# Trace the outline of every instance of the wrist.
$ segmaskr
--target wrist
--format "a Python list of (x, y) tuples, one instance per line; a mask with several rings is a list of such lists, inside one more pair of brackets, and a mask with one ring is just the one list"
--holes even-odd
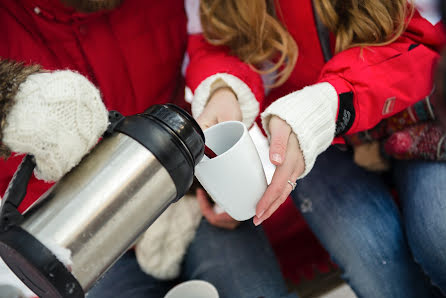
[(300, 178), (304, 177), (312, 168), (318, 155), (325, 150), (332, 142), (335, 135), (336, 123), (336, 118), (338, 107), (338, 95), (334, 87), (327, 83), (319, 83), (295, 92), (283, 97), (272, 104), (262, 113), (262, 122), (265, 130), (269, 135), (269, 122), (272, 116), (277, 116), (286, 122), (291, 128), (297, 137), (305, 162), (305, 170)]
[(226, 86), (227, 87), (221, 87), (215, 90), (211, 95), (208, 100), (207, 104), (208, 106), (210, 102), (222, 101), (226, 102), (237, 103), (238, 105), (238, 100), (236, 95), (230, 87)]
[(210, 91), (209, 100), (213, 95), (213, 94), (222, 89), (228, 91), (232, 92), (235, 96), (236, 98), (237, 96), (237, 95), (233, 89), (223, 80), (221, 78), (217, 78), (211, 85), (210, 87)]
[[(225, 73), (218, 73), (207, 78), (201, 82), (194, 92), (194, 98), (192, 102), (192, 113), (195, 118), (200, 117), (203, 112), (205, 107), (209, 105), (212, 97), (212, 101), (217, 101), (212, 91), (216, 92), (221, 85), (229, 87), (232, 92), (236, 94), (235, 98), (238, 104), (238, 107), (241, 111), (242, 118), (241, 121), (248, 127), (250, 127), (258, 115), (259, 109), (259, 104), (254, 94), (249, 87), (240, 79), (232, 75)], [(217, 82), (221, 81), (221, 83)]]

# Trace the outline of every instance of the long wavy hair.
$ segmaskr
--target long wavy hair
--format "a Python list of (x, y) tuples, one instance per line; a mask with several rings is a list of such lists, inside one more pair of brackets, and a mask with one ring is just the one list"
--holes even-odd
[(410, 0), (314, 0), (315, 8), (323, 23), (336, 37), (336, 45), (335, 49), (336, 53), (352, 47), (358, 46), (385, 45), (393, 42), (400, 37), (406, 28), (407, 21), (413, 15), (413, 7)]
[[(290, 75), (295, 65), (298, 54), (298, 49), (294, 40), (285, 28), (278, 20), (275, 16), (275, 9), (273, 0), (201, 0), (200, 8), (201, 21), (205, 38), (212, 44), (220, 46), (227, 46), (233, 54), (256, 69), (259, 73), (271, 73), (277, 71), (276, 79), (274, 86), (282, 84)], [(264, 62), (271, 61), (274, 62), (267, 67)]]
[[(278, 72), (274, 86), (278, 86), (287, 80), (295, 65), (298, 55), (298, 48), (294, 40), (276, 16), (276, 12), (281, 13), (277, 0), (201, 0), (200, 11), (204, 35), (211, 44), (228, 47), (234, 55), (252, 66), (260, 73)], [(324, 24), (336, 37), (336, 53), (355, 46), (384, 45), (395, 41), (405, 30), (408, 18), (412, 15), (413, 10), (410, 0), (314, 0), (315, 9)], [(273, 61), (273, 65), (266, 69), (261, 68), (267, 60)]]

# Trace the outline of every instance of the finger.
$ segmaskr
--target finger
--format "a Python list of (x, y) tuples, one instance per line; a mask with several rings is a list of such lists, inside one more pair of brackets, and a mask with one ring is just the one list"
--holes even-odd
[(217, 121), (213, 121), (209, 119), (208, 120), (206, 116), (201, 116), (197, 118), (197, 122), (202, 130), (205, 130), (210, 127), (217, 123), (215, 122)]
[(291, 128), (286, 122), (281, 119), (277, 117), (272, 117), (269, 124), (270, 135), (271, 135), (269, 156), (271, 161), (274, 165), (281, 165), (285, 159), (286, 152), (287, 150), (288, 140), (291, 133)]
[(215, 214), (212, 219), (213, 221), (213, 225), (223, 228), (228, 229), (234, 229), (241, 223), (234, 219), (226, 213), (221, 213), (219, 214)]
[(238, 226), (238, 222), (230, 217), (228, 214), (224, 213), (218, 214), (214, 213), (210, 213), (205, 216), (205, 217), (208, 222), (212, 225), (220, 228), (229, 229), (233, 229), (237, 227)]
[[(260, 218), (255, 217), (254, 219), (254, 223), (255, 225), (259, 225), (264, 221), (270, 217), (286, 200), (290, 195), (293, 190), (293, 186), (287, 181), (287, 185), (285, 186), (283, 191), (280, 197), (272, 203), (270, 207), (266, 210)], [(298, 176), (299, 176), (298, 171), (294, 171), (294, 172), (289, 180), (289, 181), (293, 182), (296, 181)]]
[(289, 195), (290, 192), (286, 193), (288, 194), (283, 195), (275, 201), (273, 203), (264, 213), (264, 214), (261, 219), (257, 218), (254, 218), (254, 224), (257, 226), (261, 224), (273, 214), (285, 201)]
[(203, 189), (199, 188), (198, 187), (196, 191), (196, 195), (200, 208), (200, 209), (204, 217), (205, 216), (207, 219), (207, 216), (213, 216), (211, 215), (215, 213), (213, 210), (213, 207), (211, 203), (209, 202), (207, 194)]
[(272, 179), (271, 183), (268, 187), (265, 193), (257, 205), (256, 210), (256, 215), (253, 222), (258, 225), (267, 218), (266, 215), (266, 211), (273, 205), (276, 200), (286, 198), (292, 190), (292, 185), (288, 181), (295, 182), (299, 176), (300, 177), (304, 170), (304, 160), (302, 152), (301, 152), (297, 138), (294, 134), (291, 134), (289, 138), (287, 151), (284, 163), (277, 167)]
[(206, 107), (197, 119), (197, 123), (198, 123), (202, 130), (204, 130), (216, 124), (217, 123), (217, 119), (213, 109), (212, 108), (208, 106), (209, 107)]
[(287, 162), (277, 167), (273, 176), (271, 183), (267, 188), (267, 189), (257, 205), (256, 210), (256, 215), (257, 219), (262, 219), (265, 212), (278, 198), (280, 198), (283, 193), (285, 187), (289, 178), (294, 171), (294, 167), (292, 162)]
[(196, 193), (197, 199), (199, 203), (201, 211), (203, 215), (209, 223), (220, 228), (233, 229), (237, 226), (234, 222), (235, 220), (230, 217), (227, 213), (223, 213), (217, 214), (214, 209), (211, 203), (209, 202), (207, 193), (201, 188), (197, 188)]

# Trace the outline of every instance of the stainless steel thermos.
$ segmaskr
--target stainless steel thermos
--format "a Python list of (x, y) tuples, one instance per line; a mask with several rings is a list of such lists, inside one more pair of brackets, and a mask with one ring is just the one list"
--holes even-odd
[[(16, 275), (41, 298), (82, 297), (111, 265), (120, 257), (172, 202), (179, 198), (188, 190), (192, 183), (195, 165), (202, 159), (204, 148), (204, 136), (198, 124), (183, 110), (173, 105), (154, 105), (142, 114), (124, 117), (117, 113), (111, 113), (111, 123), (105, 136), (85, 158), (46, 193), (22, 216), (16, 209), (25, 195), (24, 190), (34, 167), (32, 157), (26, 156), (9, 186), (3, 202), (0, 216), (0, 255)], [(71, 253), (69, 267), (56, 257), (55, 247)]]

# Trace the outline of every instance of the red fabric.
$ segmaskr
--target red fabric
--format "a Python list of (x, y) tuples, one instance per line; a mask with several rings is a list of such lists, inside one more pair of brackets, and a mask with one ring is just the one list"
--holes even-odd
[[(181, 67), (187, 43), (186, 17), (182, 0), (126, 0), (119, 8), (112, 11), (92, 14), (81, 14), (62, 6), (60, 0), (16, 0), (0, 2), (0, 57), (40, 64), (46, 69), (68, 69), (75, 70), (88, 77), (100, 89), (107, 108), (117, 110), (126, 115), (142, 112), (151, 105), (171, 101), (184, 106), (184, 84), (181, 74)], [(0, 194), (3, 194), (8, 183), (22, 157), (15, 157), (5, 161), (0, 161)], [(28, 189), (28, 194), (20, 208), (21, 212), (26, 208), (50, 186), (33, 178)]]
[[(440, 25), (434, 26), (424, 19), (416, 12), (403, 36), (390, 45), (363, 49), (354, 48), (341, 52), (325, 65), (316, 29), (311, 1), (278, 0), (280, 8), (277, 13), (299, 46), (299, 55), (296, 66), (287, 82), (278, 88), (272, 90), (261, 104), (261, 110), (280, 97), (309, 85), (319, 82), (330, 82), (339, 93), (354, 91), (355, 121), (349, 132), (350, 133), (372, 128), (384, 118), (393, 115), (410, 106), (430, 93), (432, 88), (432, 72), (439, 56), (438, 52), (444, 41)], [(311, 277), (314, 269), (324, 271), (329, 268), (329, 260), (327, 255), (307, 228), (301, 216), (289, 199), (264, 225), (270, 240), (282, 266), (283, 271), (287, 277), (297, 282), (302, 276)], [(230, 72), (243, 80), (253, 71), (237, 65), (227, 66), (221, 64), (225, 61), (213, 56), (210, 48), (207, 54), (201, 54), (207, 56), (206, 74), (229, 71), (224, 67), (231, 67)], [(383, 109), (388, 99), (393, 98), (392, 106), (383, 113)], [(192, 85), (196, 87), (202, 79), (197, 79)], [(337, 138), (334, 143), (343, 143), (342, 138)], [(247, 85), (253, 89), (252, 81), (246, 81)], [(413, 44), (419, 44), (416, 48), (409, 49)]]
[(406, 33), (394, 43), (385, 46), (361, 48), (351, 48), (336, 55), (325, 65), (318, 81), (331, 83), (339, 93), (353, 90), (356, 119), (348, 134), (366, 130), (375, 126), (383, 119), (391, 116), (414, 104), (431, 93), (433, 86), (433, 72), (439, 58), (439, 49), (443, 39), (441, 24), (434, 26), (424, 19), (416, 12), (409, 25)]
[(188, 48), (188, 53), (190, 60), (186, 75), (187, 83), (194, 93), (195, 90), (203, 80), (212, 75), (219, 73), (224, 73), (236, 76), (249, 86), (258, 101), (262, 103), (264, 96), (264, 91), (261, 76), (249, 66), (236, 57), (229, 54), (228, 49), (223, 47), (215, 47), (206, 42), (202, 34), (196, 34), (189, 37)]

